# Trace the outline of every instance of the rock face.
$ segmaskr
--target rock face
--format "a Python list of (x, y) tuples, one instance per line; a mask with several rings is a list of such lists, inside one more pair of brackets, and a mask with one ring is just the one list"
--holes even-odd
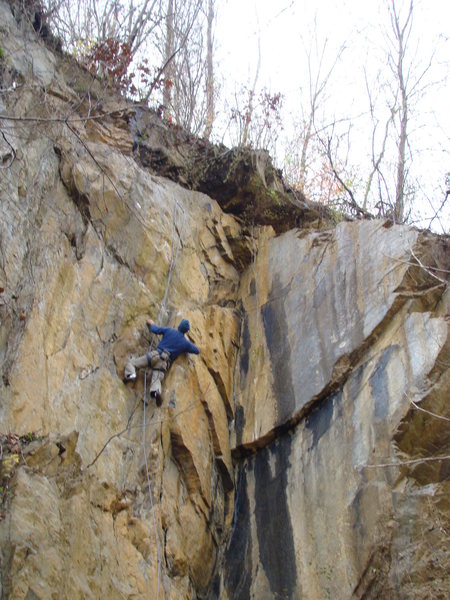
[[(104, 95), (100, 85), (50, 51), (12, 13), (8, 4), (0, 2), (0, 44), (4, 52), (1, 101), (0, 272), (1, 455), (0, 562), (1, 598), (165, 598), (448, 598), (448, 461), (438, 457), (449, 456), (447, 239), (378, 221), (349, 222), (319, 230), (323, 215), (306, 204), (282, 211), (275, 201), (272, 228), (266, 206), (276, 186), (255, 157), (251, 185), (244, 175), (248, 162), (228, 164), (227, 186), (212, 192), (225, 166), (211, 161), (208, 147), (200, 178), (188, 180), (185, 167), (172, 177), (165, 161), (158, 176), (157, 152), (189, 166), (188, 149), (168, 148), (153, 115), (139, 114), (140, 144), (136, 144), (137, 110)], [(162, 408), (143, 404), (149, 383), (143, 372), (130, 388), (121, 379), (128, 355), (145, 353), (151, 340), (145, 325), (147, 317), (175, 327), (183, 316), (191, 321), (190, 339), (200, 348), (200, 355), (179, 357), (164, 380)], [(263, 202), (252, 212), (253, 228), (240, 212), (244, 198), (258, 203), (257, 189), (263, 190)]]
[[(448, 494), (448, 471), (444, 462), (407, 464), (419, 456), (448, 455), (448, 396), (448, 380), (441, 374), (448, 355), (447, 328), (448, 299), (434, 272), (421, 269), (413, 257), (426, 264), (445, 268), (445, 245), (409, 229), (369, 221), (338, 226), (334, 231), (304, 234), (297, 230), (261, 241), (258, 257), (240, 280), (244, 315), (235, 396), (234, 453), (238, 456), (236, 516), (221, 578), (217, 583), (221, 598), (344, 598), (445, 597), (449, 589), (448, 576), (442, 568), (448, 560), (448, 531), (439, 525), (448, 519), (445, 499)], [(423, 412), (419, 418), (413, 403), (439, 414), (441, 418)], [(428, 432), (422, 418), (433, 425)], [(405, 461), (402, 469), (391, 465)]]

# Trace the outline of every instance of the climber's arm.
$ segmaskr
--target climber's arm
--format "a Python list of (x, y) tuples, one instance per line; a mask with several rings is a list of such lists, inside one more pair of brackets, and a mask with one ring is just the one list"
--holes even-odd
[(186, 352), (194, 354), (198, 354), (200, 353), (198, 348), (194, 344), (187, 340), (186, 339), (187, 345), (187, 347)]
[(150, 332), (159, 335), (163, 335), (168, 328), (166, 327), (159, 327), (150, 319), (147, 320), (147, 325), (149, 328)]

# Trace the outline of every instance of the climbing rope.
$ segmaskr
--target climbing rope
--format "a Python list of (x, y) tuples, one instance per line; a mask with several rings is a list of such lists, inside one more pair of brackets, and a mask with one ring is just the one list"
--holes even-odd
[[(145, 463), (146, 477), (149, 494), (155, 538), (156, 551), (157, 555), (157, 587), (156, 600), (159, 598), (161, 558), (160, 544), (159, 540), (150, 478), (147, 455), (145, 435), (146, 429), (147, 368), (144, 373), (143, 415), (142, 428), (142, 443)], [(181, 242), (181, 233), (177, 233), (177, 208), (179, 207), (183, 214), (183, 221), (182, 228), (184, 227), (185, 219), (185, 213), (183, 207), (176, 202), (174, 208), (174, 212), (172, 232), (171, 258), (166, 285), (158, 316), (158, 325), (160, 325), (165, 309), (171, 280), (175, 267)], [(100, 451), (86, 468), (87, 469), (93, 466), (112, 440), (122, 435), (127, 431), (131, 429), (131, 423), (139, 403), (139, 399), (129, 417), (125, 428), (108, 439)], [(153, 350), (154, 340), (154, 336), (151, 338), (149, 351)], [(160, 419), (157, 423), (163, 424), (164, 419)], [(174, 251), (176, 237), (178, 238), (178, 242)], [(191, 408), (189, 406), (186, 410)], [(181, 413), (186, 411), (179, 411)]]
[[(158, 600), (159, 594), (160, 571), (161, 565), (159, 536), (157, 528), (154, 504), (148, 465), (145, 437), (146, 429), (147, 373), (146, 368), (144, 375), (143, 410), (142, 433), (142, 441), (145, 463), (146, 477), (150, 500), (154, 530), (157, 558), (157, 587), (156, 600)], [(157, 320), (158, 326), (161, 326), (161, 321), (164, 314), (171, 280), (175, 267), (179, 249), (181, 242), (181, 234), (177, 234), (177, 209), (179, 206), (178, 202), (175, 202), (172, 230), (171, 258), (165, 290), (161, 304)], [(154, 345), (154, 335), (152, 335), (149, 350), (151, 352)], [(177, 236), (178, 242), (174, 252), (175, 240)], [(180, 206), (183, 213), (183, 217), (185, 217), (184, 209)]]
[[(128, 431), (132, 429), (132, 425), (131, 425), (133, 418), (140, 403), (138, 399), (129, 417), (126, 425), (123, 429), (109, 437), (101, 449), (90, 463), (86, 467), (87, 470), (94, 465), (103, 453), (112, 440), (118, 438)], [(178, 254), (179, 243), (174, 254), (173, 251), (169, 270), (167, 284), (161, 307), (158, 319), (159, 323), (161, 319), (162, 308), (165, 308), (165, 305), (167, 298), (169, 286), (175, 265), (176, 258)], [(174, 238), (176, 230), (176, 225), (174, 220), (174, 225), (172, 235), (172, 249), (174, 245)], [(154, 342), (153, 338), (150, 342), (150, 350), (152, 349)], [(158, 421), (159, 423), (163, 423), (164, 419)], [(184, 209), (179, 205), (184, 214)], [(176, 220), (176, 213), (173, 218)]]
[(160, 565), (160, 559), (159, 540), (156, 522), (155, 512), (151, 487), (148, 464), (145, 439), (146, 427), (146, 395), (147, 373), (147, 369), (144, 374), (144, 403), (143, 414), (142, 437), (143, 448), (145, 463), (146, 474), (150, 500), (152, 515), (155, 536), (157, 559), (157, 585), (156, 600), (158, 600), (159, 594)]
[[(160, 309), (158, 316), (158, 324), (160, 325), (161, 320), (163, 313), (165, 310), (165, 305), (168, 297), (168, 293), (172, 276), (174, 271), (178, 255), (179, 248), (181, 243), (181, 235), (177, 235), (177, 209), (178, 207), (182, 210), (183, 214), (183, 227), (185, 216), (184, 209), (176, 201), (174, 209), (174, 214), (172, 228), (172, 235), (171, 258), (168, 275), (165, 291), (161, 304)], [(175, 251), (174, 252), (175, 238), (178, 240)]]

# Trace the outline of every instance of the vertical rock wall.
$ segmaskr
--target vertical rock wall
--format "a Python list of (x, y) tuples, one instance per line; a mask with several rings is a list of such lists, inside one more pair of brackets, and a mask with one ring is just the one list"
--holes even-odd
[[(450, 583), (442, 568), (448, 560), (448, 512), (444, 499), (448, 491), (448, 462), (431, 458), (448, 454), (448, 321), (448, 296), (443, 278), (448, 270), (448, 248), (445, 241), (421, 235), (416, 230), (374, 222), (340, 224), (334, 231), (308, 234), (295, 230), (278, 237), (263, 236), (258, 256), (243, 278), (241, 287), (244, 315), (236, 388), (236, 417), (233, 448), (238, 464), (235, 520), (217, 598), (362, 598), (445, 597)], [(421, 412), (433, 426), (426, 432), (413, 404), (435, 412), (437, 416)], [(418, 267), (418, 261), (440, 270)], [(423, 456), (426, 462), (413, 462)]]
[[(193, 598), (206, 593), (216, 561), (217, 552), (230, 525), (234, 506), (234, 478), (228, 427), (233, 408), (233, 371), (239, 342), (240, 322), (235, 306), (241, 270), (251, 250), (237, 220), (222, 213), (215, 201), (199, 193), (189, 192), (140, 168), (132, 157), (132, 133), (125, 117), (103, 124), (78, 117), (89, 111), (57, 71), (55, 58), (32, 36), (22, 34), (7, 5), (1, 2), (2, 46), (8, 64), (2, 76), (11, 89), (2, 96), (2, 128), (14, 152), (1, 173), (0, 358), (2, 377), (0, 411), (2, 457), (0, 530), (2, 598)], [(144, 322), (149, 319), (176, 326), (183, 316), (191, 321), (190, 339), (200, 347), (200, 356), (178, 358), (164, 383), (163, 406), (157, 409), (151, 401), (144, 412), (144, 374), (129, 388), (122, 383), (123, 367), (130, 353), (144, 354), (152, 340)], [(70, 123), (63, 120), (75, 110), (80, 110)]]
[[(444, 280), (449, 272), (447, 240), (380, 222), (343, 223), (328, 231), (288, 230), (291, 216), (317, 226), (321, 212), (293, 207), (275, 213), (278, 236), (270, 226), (247, 228), (236, 218), (224, 213), (214, 200), (150, 173), (143, 157), (175, 156), (179, 172), (193, 174), (188, 142), (174, 150), (165, 148), (157, 129), (131, 106), (123, 106), (62, 57), (56, 58), (0, 0), (0, 41), (5, 57), (1, 70), (1, 125), (0, 216), (0, 484), (0, 586), (2, 599), (65, 598), (242, 598), (443, 598), (448, 596), (448, 462), (437, 457), (448, 454), (448, 294)], [(162, 408), (142, 404), (147, 385), (143, 372), (132, 387), (122, 384), (123, 367), (130, 353), (144, 353), (152, 341), (144, 324), (148, 318), (176, 326), (183, 316), (191, 321), (190, 337), (202, 354), (178, 359), (165, 379)], [(256, 193), (247, 207), (249, 177), (243, 194), (238, 182), (227, 181), (226, 197), (234, 211), (258, 214)], [(198, 172), (213, 186), (223, 172), (211, 162)], [(269, 218), (264, 181), (257, 182), (265, 198), (259, 209)], [(249, 174), (233, 162), (234, 173)]]
[[(205, 590), (215, 563), (215, 553), (233, 510), (233, 479), (228, 428), (233, 389), (229, 366), (234, 364), (239, 338), (239, 321), (234, 306), (238, 275), (230, 248), (225, 260), (221, 249), (227, 241), (224, 228), (231, 232), (238, 226), (205, 197), (153, 179), (108, 147), (89, 145), (97, 164), (84, 152), (80, 154), (65, 139), (59, 152), (43, 140), (34, 154), (31, 144), (9, 172), (9, 192), (2, 201), (2, 246), (4, 265), (2, 284), (3, 376), (1, 411), (2, 432), (12, 432), (22, 438), (23, 461), (9, 485), (2, 528), (4, 594), (23, 598), (30, 590), (39, 597), (95, 597), (152, 596), (159, 585), (161, 597), (195, 596), (194, 589)], [(178, 359), (167, 378), (162, 409), (150, 404), (143, 413), (144, 384), (142, 375), (135, 386), (127, 388), (121, 381), (124, 364), (130, 353), (145, 353), (150, 339), (144, 323), (148, 317), (176, 325), (182, 316), (191, 320), (191, 339), (200, 347), (201, 357)], [(27, 165), (29, 194), (21, 200), (16, 187), (21, 164)], [(10, 231), (14, 244), (5, 243)], [(16, 210), (21, 203), (27, 211)]]

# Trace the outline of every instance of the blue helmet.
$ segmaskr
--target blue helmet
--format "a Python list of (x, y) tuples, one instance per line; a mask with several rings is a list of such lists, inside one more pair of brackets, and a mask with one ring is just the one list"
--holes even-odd
[(177, 330), (184, 334), (188, 332), (190, 329), (190, 324), (188, 320), (187, 319), (183, 319), (180, 323)]

